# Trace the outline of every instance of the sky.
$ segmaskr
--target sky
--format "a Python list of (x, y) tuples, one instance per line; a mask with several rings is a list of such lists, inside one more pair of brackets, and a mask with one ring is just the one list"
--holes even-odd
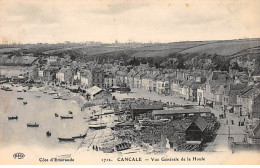
[(96, 41), (111, 43), (116, 41), (123, 42), (133, 41), (138, 42), (165, 42), (186, 41), (209, 40), (219, 40), (249, 38), (260, 38), (260, 0), (144, 0), (140, 1), (134, 0), (53, 0), (28, 0), (24, 1), (14, 0), (0, 0), (0, 43), (57, 43), (67, 41), (75, 42)]

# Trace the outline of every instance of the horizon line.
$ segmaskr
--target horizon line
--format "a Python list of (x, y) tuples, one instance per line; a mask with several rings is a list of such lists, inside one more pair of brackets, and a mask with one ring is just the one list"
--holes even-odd
[(9, 42), (0, 43), (1, 46), (6, 45), (34, 45), (47, 44), (51, 45), (64, 44), (86, 44), (88, 43), (99, 44), (97, 43), (102, 44), (165, 44), (174, 43), (189, 42), (193, 42), (210, 41), (226, 41), (241, 40), (260, 39), (260, 37), (251, 37), (253, 38), (247, 37), (243, 37), (245, 38), (226, 39), (221, 39), (203, 40), (183, 40), (167, 42), (153, 41), (152, 40), (145, 42), (140, 42), (132, 40), (127, 41), (123, 42), (119, 42), (118, 40), (113, 41), (115, 42), (111, 42), (93, 41), (83, 41), (79, 42), (71, 41), (67, 41), (52, 43), (45, 42), (29, 43), (15, 43), (17, 42), (7, 43)]

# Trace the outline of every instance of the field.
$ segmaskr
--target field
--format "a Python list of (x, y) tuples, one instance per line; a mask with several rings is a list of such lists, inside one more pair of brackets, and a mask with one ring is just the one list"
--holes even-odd
[[(121, 44), (93, 44), (95, 45), (79, 44), (74, 43), (72, 44), (51, 44), (33, 45), (27, 46), (25, 45), (21, 47), (22, 52), (27, 53), (37, 53), (36, 56), (39, 54), (52, 55), (59, 55), (67, 53), (77, 56), (78, 59), (83, 59), (87, 61), (90, 58), (98, 57), (102, 59), (105, 58), (119, 58), (124, 57), (124, 59), (135, 58), (167, 57), (170, 54), (176, 53), (185, 54), (195, 54), (199, 55), (206, 54), (216, 54), (224, 56), (229, 56), (231, 57), (240, 55), (244, 55), (248, 53), (256, 53), (254, 54), (259, 55), (260, 39), (243, 39), (239, 40), (213, 41), (189, 41), (166, 43), (150, 43), (143, 44), (139, 43)], [(15, 51), (21, 48), (2, 48), (0, 51), (0, 55), (6, 52), (10, 52)]]
[(7, 52), (11, 52), (19, 50), (21, 48), (0, 48), (0, 54), (3, 53)]
[(194, 47), (183, 51), (179, 53), (185, 54), (187, 53), (191, 53), (204, 54), (204, 53), (211, 54), (215, 54), (215, 53), (219, 55), (232, 55), (237, 54), (237, 53), (246, 49), (253, 48), (259, 46), (260, 46), (260, 39), (256, 39), (250, 40), (251, 39), (247, 39), (245, 40), (241, 40), (223, 41), (217, 42)]

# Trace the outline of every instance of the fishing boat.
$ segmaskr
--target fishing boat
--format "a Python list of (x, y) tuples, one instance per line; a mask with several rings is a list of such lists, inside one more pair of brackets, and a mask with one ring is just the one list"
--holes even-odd
[(73, 116), (60, 116), (61, 119), (73, 119)]
[(99, 122), (95, 123), (89, 123), (89, 129), (96, 130), (105, 129), (107, 127), (105, 123), (102, 123), (102, 108), (101, 110), (101, 120)]
[(84, 135), (80, 134), (79, 136), (75, 136), (71, 138), (75, 139), (79, 138), (77, 139), (81, 138), (85, 138), (87, 134), (82, 134)]
[(58, 138), (60, 142), (75, 142), (75, 139), (73, 138)]
[(46, 134), (46, 136), (49, 136), (47, 137), (51, 136), (51, 132), (49, 131), (47, 131)]
[(122, 151), (130, 148), (131, 146), (131, 144), (126, 142), (124, 142), (115, 146), (117, 151)]
[(27, 127), (39, 127), (39, 124), (35, 123), (27, 123)]
[(18, 116), (10, 116), (12, 117), (8, 117), (8, 120), (18, 120)]
[(55, 117), (59, 117), (60, 116), (56, 113), (55, 112)]
[(50, 92), (47, 94), (51, 95), (55, 95), (54, 94), (58, 95), (58, 93), (54, 92)]
[(105, 123), (92, 123), (94, 124), (89, 124), (89, 128), (93, 130), (105, 129), (107, 127)]
[(17, 100), (23, 100), (23, 97), (17, 97)]
[(8, 87), (3, 90), (7, 91), (12, 91), (12, 89)]
[(105, 153), (113, 153), (115, 151), (114, 148), (110, 148), (106, 147), (107, 148), (101, 148), (101, 152), (102, 151)]
[(29, 104), (27, 102), (23, 102), (24, 105)]

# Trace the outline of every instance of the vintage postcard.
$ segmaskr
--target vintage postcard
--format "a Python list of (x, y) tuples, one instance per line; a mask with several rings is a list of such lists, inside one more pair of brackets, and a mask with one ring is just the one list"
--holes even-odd
[(0, 156), (0, 165), (196, 165), (215, 165), (260, 164), (260, 1), (256, 0), (145, 0), (141, 1), (127, 0), (30, 0), (23, 1), (15, 0), (0, 0)]

